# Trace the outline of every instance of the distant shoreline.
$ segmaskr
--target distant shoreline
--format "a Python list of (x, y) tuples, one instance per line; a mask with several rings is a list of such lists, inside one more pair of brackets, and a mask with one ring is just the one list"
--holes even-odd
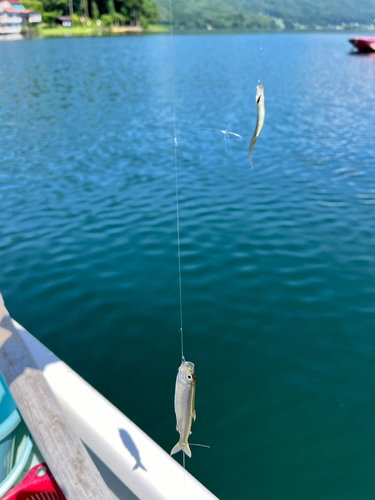
[(81, 26), (65, 27), (52, 27), (40, 28), (24, 33), (25, 38), (59, 38), (82, 37), (109, 36), (124, 35), (135, 35), (151, 33), (160, 33), (170, 31), (166, 27), (159, 25), (150, 25), (148, 28), (144, 29), (137, 27), (129, 26), (107, 27), (85, 27)]
[[(65, 27), (48, 27), (29, 30), (16, 37), (14, 36), (0, 35), (0, 40), (40, 38), (62, 38), (85, 37), (118, 36), (162, 34), (169, 34), (170, 28), (164, 25), (151, 25), (145, 29), (131, 26), (105, 27), (85, 27), (81, 26)], [(204, 29), (173, 29), (174, 35), (205, 35), (210, 36), (214, 35), (235, 34), (273, 34), (292, 33), (296, 34), (309, 33), (356, 33), (371, 32), (375, 30), (365, 26), (351, 27), (339, 29), (333, 27), (302, 29), (265, 30), (263, 29), (214, 29), (210, 30)]]

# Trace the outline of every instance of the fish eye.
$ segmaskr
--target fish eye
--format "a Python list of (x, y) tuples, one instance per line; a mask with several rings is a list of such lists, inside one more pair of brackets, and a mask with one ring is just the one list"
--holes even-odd
[(191, 378), (193, 378), (191, 374), (187, 374), (189, 375), (186, 375), (186, 377), (189, 381), (193, 379)]

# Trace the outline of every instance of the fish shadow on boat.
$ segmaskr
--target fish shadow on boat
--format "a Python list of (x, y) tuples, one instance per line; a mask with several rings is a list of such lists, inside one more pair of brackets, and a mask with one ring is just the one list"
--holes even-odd
[(141, 462), (139, 451), (136, 446), (133, 440), (129, 434), (125, 429), (119, 429), (119, 433), (122, 441), (124, 445), (136, 461), (136, 463), (133, 468), (133, 471), (140, 467), (141, 468), (145, 471), (147, 472), (147, 470), (143, 464)]

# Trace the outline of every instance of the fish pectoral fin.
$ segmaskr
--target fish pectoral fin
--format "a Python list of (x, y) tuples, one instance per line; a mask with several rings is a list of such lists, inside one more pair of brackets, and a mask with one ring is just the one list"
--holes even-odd
[(195, 422), (196, 418), (196, 410), (194, 409), (192, 414), (192, 418), (193, 418)]

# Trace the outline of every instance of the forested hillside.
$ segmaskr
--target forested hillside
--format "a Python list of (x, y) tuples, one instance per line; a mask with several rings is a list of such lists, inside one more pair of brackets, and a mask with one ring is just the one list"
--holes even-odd
[[(95, 21), (100, 20), (102, 26), (133, 24), (140, 23), (143, 28), (147, 27), (149, 23), (156, 23), (158, 18), (157, 8), (154, 0), (21, 0), (23, 5), (26, 9), (35, 10), (42, 13), (43, 22), (48, 25), (54, 25), (58, 16), (71, 14), (73, 25), (78, 26), (86, 25), (88, 17)], [(82, 21), (81, 16), (87, 19)]]
[[(308, 27), (334, 25), (345, 23), (371, 24), (375, 16), (375, 0), (363, 0), (359, 2), (352, 0), (246, 0), (197, 0), (172, 0), (173, 12), (173, 24), (181, 28), (206, 28), (208, 24), (215, 28), (238, 28), (242, 27), (255, 28), (269, 27), (274, 28), (281, 27), (292, 28), (297, 23)], [(164, 23), (169, 23), (169, 0), (156, 0), (159, 14), (159, 22)]]

